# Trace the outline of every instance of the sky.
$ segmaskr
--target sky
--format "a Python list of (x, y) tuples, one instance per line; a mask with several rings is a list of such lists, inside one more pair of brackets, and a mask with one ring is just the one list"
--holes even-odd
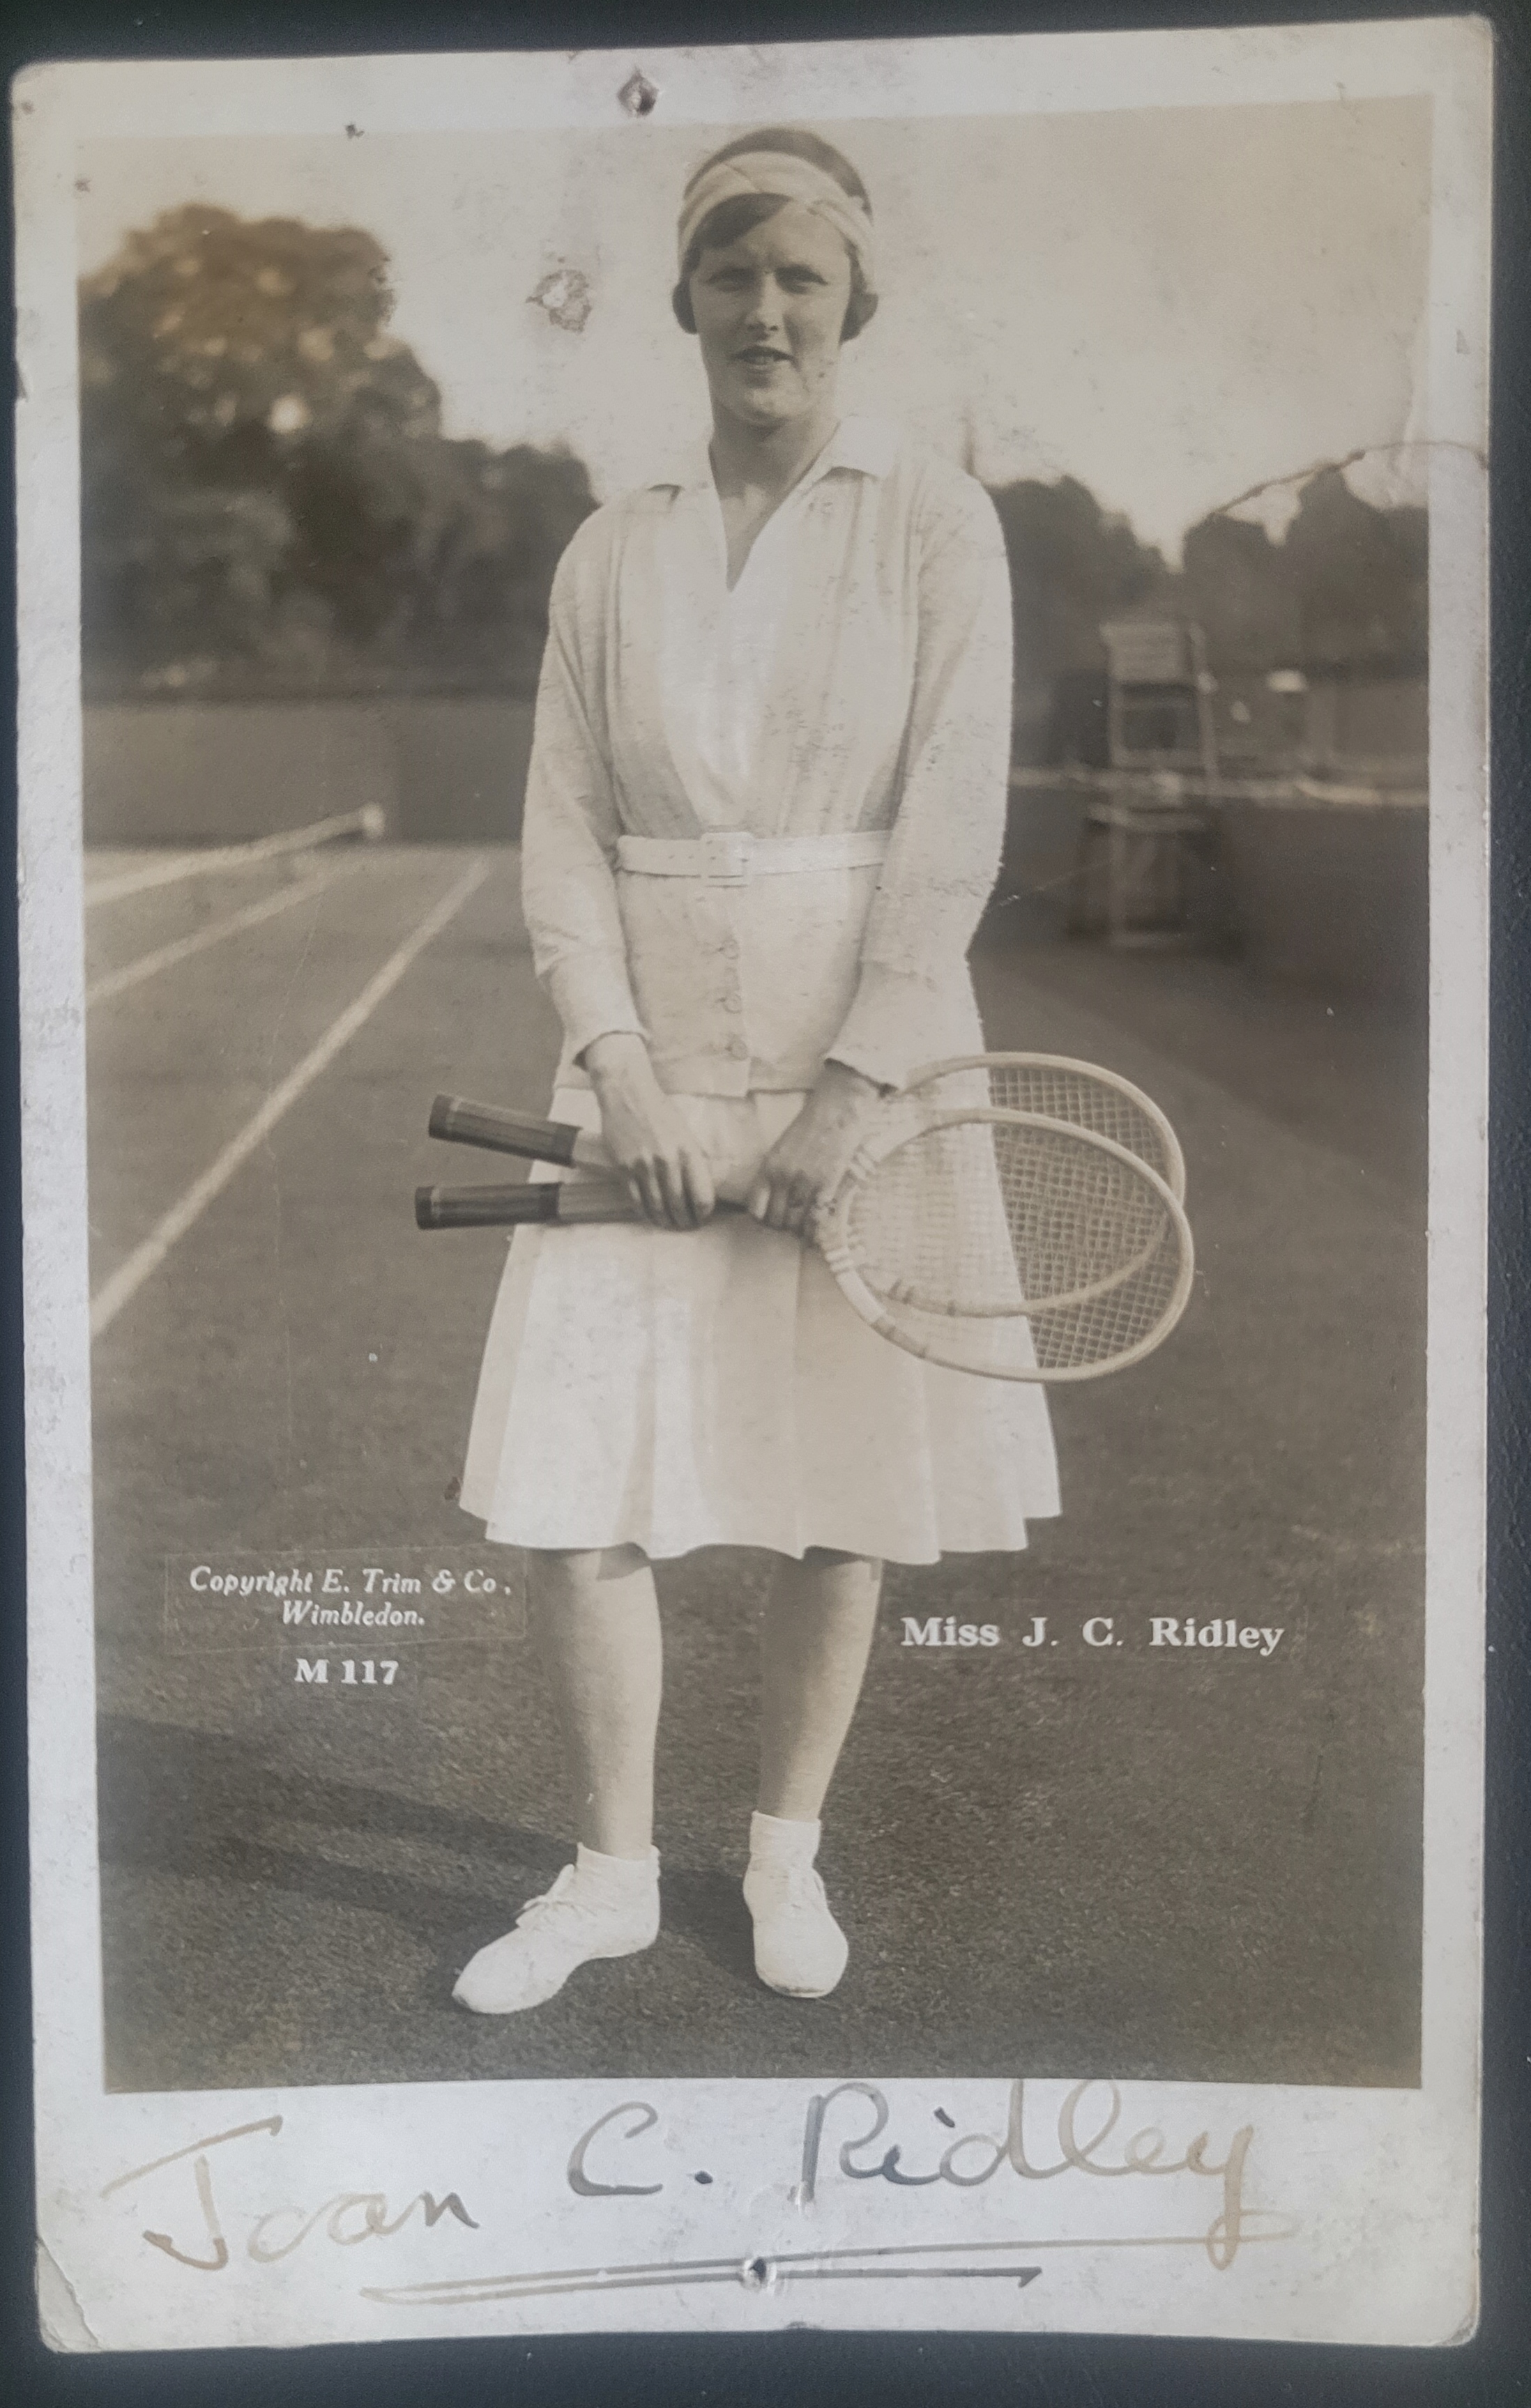
[[(1371, 500), (1422, 499), (1430, 180), (1429, 103), (1411, 99), (958, 120), (859, 121), (815, 129), (841, 142), (871, 190), (878, 232), (879, 315), (843, 356), (842, 406), (892, 416), (992, 482), (1073, 474), (1175, 560), (1186, 528), (1254, 484), (1372, 446), (1351, 482)], [(396, 303), (392, 323), (441, 389), (446, 433), (504, 443), (562, 441), (585, 460), (600, 498), (654, 477), (708, 422), (697, 349), (672, 320), (674, 214), (686, 172), (738, 126), (630, 129), (97, 141), (80, 150), (78, 228), (82, 273), (105, 264), (129, 230), (184, 202), (369, 230), (389, 253)], [(560, 328), (529, 298), (542, 278), (568, 265), (589, 278), (594, 306), (582, 331)], [(1249, 509), (1278, 531), (1295, 502), (1290, 485)]]

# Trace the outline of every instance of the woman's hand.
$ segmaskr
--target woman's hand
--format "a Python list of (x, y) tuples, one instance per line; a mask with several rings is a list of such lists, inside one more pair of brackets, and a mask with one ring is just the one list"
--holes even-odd
[(881, 1093), (874, 1082), (846, 1066), (827, 1061), (804, 1106), (767, 1154), (746, 1197), (747, 1210), (764, 1226), (801, 1237), (810, 1236), (816, 1212), (832, 1197)]
[(640, 1036), (614, 1032), (593, 1040), (582, 1056), (599, 1105), (602, 1140), (648, 1221), (676, 1230), (696, 1228), (710, 1217), (715, 1200), (710, 1163), (677, 1106), (657, 1083), (645, 1043)]

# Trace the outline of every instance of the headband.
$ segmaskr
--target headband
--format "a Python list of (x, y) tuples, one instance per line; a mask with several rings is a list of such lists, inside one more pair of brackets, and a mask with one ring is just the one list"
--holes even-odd
[(725, 201), (746, 195), (763, 195), (805, 207), (838, 232), (860, 269), (863, 281), (872, 288), (874, 231), (869, 207), (846, 192), (831, 175), (812, 163), (788, 152), (766, 150), (740, 154), (704, 166), (686, 191), (678, 224), (677, 244), (681, 273), (685, 275), (686, 257), (698, 230), (713, 210)]

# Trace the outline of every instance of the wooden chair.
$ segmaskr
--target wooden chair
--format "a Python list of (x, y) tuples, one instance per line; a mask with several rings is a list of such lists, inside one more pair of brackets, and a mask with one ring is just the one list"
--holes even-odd
[(1112, 946), (1168, 946), (1188, 943), (1197, 936), (1195, 900), (1218, 867), (1218, 756), (1204, 633), (1194, 623), (1146, 619), (1107, 622), (1101, 630), (1107, 658), (1107, 769), (1084, 815), (1070, 933), (1105, 935)]

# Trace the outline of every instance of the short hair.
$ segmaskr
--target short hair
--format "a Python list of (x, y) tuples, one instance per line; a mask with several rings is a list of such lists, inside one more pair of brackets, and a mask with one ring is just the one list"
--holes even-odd
[[(721, 201), (699, 225), (687, 248), (672, 297), (674, 315), (685, 332), (694, 335), (698, 331), (688, 288), (704, 249), (727, 247), (790, 204), (786, 198), (765, 194), (744, 194)], [(688, 179), (687, 190), (714, 166), (736, 156), (773, 150), (800, 157), (832, 178), (845, 194), (871, 213), (870, 195), (853, 165), (833, 146), (809, 131), (787, 127), (767, 127), (735, 137), (703, 161)], [(879, 297), (868, 283), (859, 258), (850, 253), (851, 292), (842, 330), (842, 342), (854, 339), (876, 311)]]

